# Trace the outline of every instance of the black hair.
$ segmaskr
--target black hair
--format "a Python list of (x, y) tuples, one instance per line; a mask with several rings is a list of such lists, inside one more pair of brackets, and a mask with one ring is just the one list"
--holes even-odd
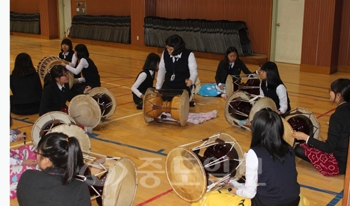
[(279, 74), (277, 65), (273, 62), (269, 61), (262, 65), (260, 69), (265, 71), (266, 73), (266, 77), (267, 87), (271, 89), (273, 89), (277, 88), (278, 85), (282, 84), (284, 85), (282, 80), (281, 79)]
[(60, 168), (64, 170), (64, 173), (62, 179), (62, 184), (67, 184), (71, 182), (79, 172), (84, 165), (83, 156), (79, 143), (78, 139), (74, 137), (68, 137), (66, 134), (58, 132), (52, 132), (54, 133), (49, 133), (43, 136), (40, 140), (37, 147), (38, 152), (44, 157), (47, 157), (52, 162), (53, 168)]
[[(73, 45), (71, 40), (67, 38), (64, 38), (61, 42), (61, 47), (63, 44), (64, 44), (68, 45), (70, 53), (71, 52), (73, 52)], [(62, 47), (61, 48), (62, 53), (63, 52)]]
[(24, 76), (32, 74), (36, 72), (36, 70), (34, 66), (31, 58), (29, 54), (25, 53), (19, 53), (16, 57), (14, 65), (14, 68), (12, 72), (13, 75)]
[(89, 51), (86, 46), (85, 44), (77, 44), (74, 49), (77, 54), (77, 58), (79, 59), (84, 58), (88, 58), (89, 56)]
[(157, 66), (157, 63), (161, 62), (160, 61), (160, 57), (159, 55), (154, 53), (149, 53), (147, 57), (144, 64), (143, 69), (144, 70), (151, 70), (156, 71), (158, 70)]
[(336, 94), (341, 94), (341, 98), (346, 102), (349, 102), (350, 100), (350, 79), (342, 78), (340, 78), (332, 82), (330, 90), (334, 92)]
[(250, 147), (253, 147), (259, 145), (263, 146), (269, 153), (273, 159), (277, 158), (279, 161), (283, 162), (286, 155), (291, 152), (290, 146), (288, 144), (283, 138), (284, 131), (284, 127), (283, 123), (279, 114), (269, 108), (263, 108), (255, 114), (252, 123), (252, 139)]
[(235, 52), (237, 56), (236, 60), (235, 61), (235, 65), (241, 62), (241, 59), (239, 58), (239, 54), (237, 49), (235, 48), (237, 47), (231, 46), (229, 47), (228, 47), (225, 53), (224, 58), (224, 68), (227, 68), (228, 70), (229, 65), (229, 61), (228, 56), (230, 53)]
[(167, 46), (174, 47), (174, 51), (172, 53), (173, 56), (180, 54), (186, 47), (186, 45), (184, 41), (179, 35), (175, 34), (173, 35), (172, 35), (166, 39), (165, 43)]
[(56, 82), (55, 78), (60, 77), (64, 75), (65, 74), (63, 73), (67, 71), (65, 67), (61, 65), (55, 65), (51, 68), (50, 72), (47, 73), (44, 78), (44, 87), (48, 85), (51, 82)]

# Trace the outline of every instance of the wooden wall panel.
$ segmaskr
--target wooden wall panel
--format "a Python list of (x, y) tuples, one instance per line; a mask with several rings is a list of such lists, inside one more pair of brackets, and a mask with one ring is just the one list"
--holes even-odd
[[(340, 10), (341, 4), (341, 0), (331, 0), (327, 1), (317, 0), (309, 0), (305, 2), (305, 7), (303, 31), (302, 51), (301, 60), (301, 69), (305, 71), (305, 66), (319, 66), (324, 68), (328, 68), (327, 75), (337, 71), (338, 54), (340, 31), (340, 23), (341, 14)], [(317, 69), (313, 72), (319, 72)]]
[(348, 71), (350, 72), (350, 23), (350, 0), (343, 0), (342, 10), (340, 38), (339, 53), (339, 59), (338, 64), (341, 66), (345, 66), (349, 68)]
[(131, 17), (132, 15), (131, 22), (131, 44), (140, 45), (144, 45), (144, 26), (143, 28), (144, 22), (144, 17), (147, 16), (155, 16), (155, 0), (131, 0)]
[(41, 35), (48, 37), (49, 39), (58, 38), (59, 36), (58, 31), (59, 29), (58, 4), (57, 0), (40, 0), (40, 7), (39, 5), (40, 11), (40, 19)]
[(218, 0), (214, 1), (210, 0), (201, 0), (181, 1), (181, 3), (177, 0), (156, 0), (156, 15), (160, 17), (169, 18), (179, 18), (184, 19), (189, 18), (194, 19), (198, 18), (199, 19), (216, 20), (245, 21), (247, 25), (250, 39), (251, 39), (253, 52), (268, 55), (270, 50), (270, 41), (272, 0)]
[(38, 0), (32, 1), (34, 0), (10, 0), (10, 11), (14, 12), (19, 13), (27, 14), (40, 13), (40, 9), (39, 7), (40, 1)]
[(71, 0), (71, 5), (72, 15), (72, 19), (76, 13), (75, 9), (76, 7), (76, 2), (81, 1), (85, 1), (86, 3), (86, 14), (89, 15), (105, 15), (126, 16), (130, 16), (130, 5), (131, 5), (129, 0), (105, 0), (101, 1), (91, 0)]

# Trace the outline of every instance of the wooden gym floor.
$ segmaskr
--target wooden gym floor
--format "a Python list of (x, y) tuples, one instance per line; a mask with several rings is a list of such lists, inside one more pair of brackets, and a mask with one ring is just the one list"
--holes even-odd
[[(198, 125), (187, 123), (184, 127), (178, 124), (156, 123), (145, 123), (142, 110), (136, 110), (136, 106), (133, 102), (130, 89), (137, 75), (142, 68), (145, 59), (149, 51), (138, 51), (115, 47), (101, 46), (86, 43), (92, 59), (98, 67), (101, 78), (102, 86), (110, 90), (116, 98), (117, 106), (115, 114), (94, 128), (90, 140), (93, 152), (115, 157), (128, 157), (135, 163), (138, 174), (138, 183), (136, 195), (133, 205), (163, 206), (168, 205), (191, 205), (174, 192), (167, 179), (165, 171), (165, 162), (167, 154), (174, 148), (189, 143), (223, 132), (229, 134), (237, 141), (245, 153), (249, 148), (251, 133), (231, 125), (226, 120), (224, 116), (225, 99), (215, 97), (203, 97), (196, 94), (195, 98), (196, 106), (189, 109), (189, 113), (204, 113), (217, 110), (217, 117)], [(350, 78), (350, 73), (337, 73), (328, 75), (300, 72), (298, 65), (278, 63), (280, 74), (287, 88), (291, 102), (292, 109), (299, 107), (312, 111), (320, 124), (320, 134), (318, 138), (323, 140), (327, 137), (328, 121), (336, 106), (329, 101), (328, 89), (331, 82), (340, 77)], [(297, 159), (298, 180), (301, 186), (301, 192), (314, 206), (325, 205), (341, 205), (344, 179), (344, 175), (332, 177), (324, 177), (309, 163)], [(10, 35), (10, 71), (12, 71), (17, 53), (26, 52), (31, 56), (35, 67), (44, 56), (57, 56), (60, 51), (60, 39), (52, 40)], [(197, 58), (199, 77), (201, 84), (213, 83), (218, 60)], [(39, 115), (22, 116), (11, 114), (14, 120), (12, 128), (16, 128), (28, 134), (30, 142), (32, 127)], [(259, 69), (257, 65), (247, 64), (248, 68), (252, 71)], [(10, 205), (18, 205), (17, 200), (10, 200)], [(73, 46), (81, 42), (74, 40)], [(10, 145), (21, 145), (19, 141)], [(97, 205), (93, 200), (92, 205)]]

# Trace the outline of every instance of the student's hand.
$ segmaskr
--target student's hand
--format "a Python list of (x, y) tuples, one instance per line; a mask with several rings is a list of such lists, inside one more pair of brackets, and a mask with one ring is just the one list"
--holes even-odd
[(65, 67), (67, 64), (67, 62), (66, 64), (63, 60), (61, 63), (61, 65)]
[(87, 93), (92, 89), (91, 86), (86, 86), (83, 93), (86, 94)]
[(188, 87), (192, 86), (192, 81), (190, 79), (186, 79), (185, 82), (187, 87), (188, 85)]
[(22, 165), (27, 165), (32, 166), (37, 165), (37, 160), (29, 159), (25, 160), (23, 160)]
[(293, 130), (292, 137), (298, 140), (302, 140), (306, 141), (309, 136), (306, 134), (305, 133)]
[(233, 189), (232, 187), (230, 193), (236, 195), (237, 188), (233, 187)]
[(27, 135), (23, 133), (19, 133), (21, 134), (17, 134), (17, 140), (22, 140), (27, 137)]
[(220, 90), (224, 90), (225, 89), (223, 85), (221, 85), (219, 86)]

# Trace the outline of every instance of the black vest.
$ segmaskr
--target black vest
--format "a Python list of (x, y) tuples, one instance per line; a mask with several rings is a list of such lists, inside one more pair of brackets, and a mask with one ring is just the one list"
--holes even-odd
[(269, 153), (265, 148), (260, 145), (258, 145), (251, 148), (256, 154), (258, 158), (259, 163), (258, 180), (258, 184), (256, 196), (253, 198), (257, 198), (261, 202), (265, 203), (265, 205), (276, 205), (285, 203), (292, 202), (298, 198), (300, 193), (300, 186), (297, 180), (297, 173), (295, 161), (295, 157), (294, 150), (290, 147), (291, 152), (286, 155), (283, 163), (277, 159), (273, 160)]
[[(276, 92), (276, 89), (277, 87), (273, 89), (268, 89), (266, 84), (266, 80), (263, 80), (261, 84), (261, 88), (264, 94), (264, 96), (271, 98), (275, 103), (275, 104), (278, 110), (280, 107), (280, 102), (278, 96)], [(288, 108), (285, 113), (291, 110), (290, 101), (288, 96), (288, 92), (287, 95)]]
[[(188, 58), (191, 52), (190, 50), (184, 49), (181, 54), (181, 58), (180, 58), (174, 62), (166, 50), (163, 54), (165, 66), (166, 70), (165, 79), (163, 86), (163, 88), (174, 89), (186, 89), (188, 88), (185, 83), (185, 80), (189, 78), (190, 77), (190, 73), (188, 65)], [(175, 79), (172, 81), (170, 81), (173, 74), (175, 74)]]
[(139, 73), (135, 80), (136, 81), (139, 75), (143, 72), (145, 72), (147, 76), (145, 80), (141, 83), (137, 89), (143, 94), (145, 94), (146, 90), (151, 87), (153, 87), (154, 75), (151, 75), (149, 70), (143, 70), (143, 71)]
[(87, 61), (89, 65), (88, 68), (83, 68), (82, 71), (83, 77), (84, 77), (86, 81), (86, 85), (88, 85), (92, 87), (90, 88), (99, 87), (101, 86), (100, 82), (100, 78), (98, 70), (93, 61), (89, 58), (85, 58)]

